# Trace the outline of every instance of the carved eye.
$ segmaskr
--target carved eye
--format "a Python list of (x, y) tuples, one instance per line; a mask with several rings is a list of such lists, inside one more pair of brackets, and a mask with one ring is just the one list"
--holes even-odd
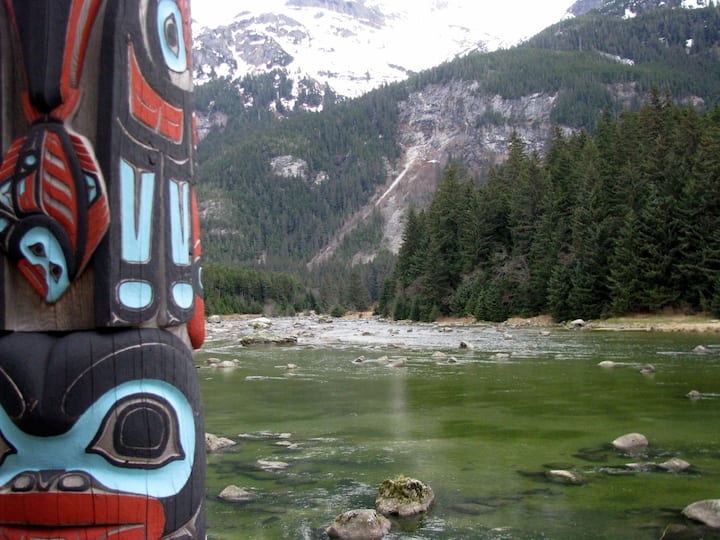
[(183, 20), (183, 14), (175, 0), (160, 0), (157, 13), (157, 31), (165, 62), (169, 69), (178, 73), (183, 73), (188, 69)]
[(6, 457), (12, 454), (16, 454), (16, 449), (6, 440), (0, 431), (0, 464), (1, 466)]
[(174, 14), (172, 14), (166, 18), (164, 22), (164, 32), (165, 42), (169, 49), (178, 57), (179, 51), (179, 42), (177, 21), (176, 20)]
[(40, 258), (46, 258), (46, 253), (44, 244), (38, 242), (29, 246), (28, 247), (29, 251), (34, 255)]
[(89, 453), (99, 454), (114, 466), (153, 469), (160, 468), (172, 461), (185, 459), (184, 452), (181, 444), (177, 416), (171, 405), (166, 400), (153, 395), (140, 394), (127, 397), (117, 402), (104, 418), (97, 435), (87, 449)]
[(63, 267), (59, 265), (52, 263), (51, 262), (49, 266), (50, 274), (55, 282), (58, 283), (62, 277), (63, 271)]

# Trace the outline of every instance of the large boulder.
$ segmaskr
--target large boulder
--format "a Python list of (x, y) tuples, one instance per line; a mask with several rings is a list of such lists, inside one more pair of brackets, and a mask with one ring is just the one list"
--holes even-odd
[(234, 446), (238, 443), (230, 439), (223, 437), (219, 437), (215, 435), (210, 433), (206, 433), (205, 437), (206, 445), (206, 449), (207, 453), (213, 453), (229, 447)]
[(428, 511), (434, 500), (434, 492), (430, 487), (418, 480), (401, 476), (393, 480), (387, 479), (379, 486), (377, 498), (375, 502), (376, 509), (381, 513), (387, 515), (398, 515), (402, 517), (412, 516)]
[(639, 433), (630, 433), (615, 439), (611, 444), (617, 449), (623, 451), (633, 451), (642, 449), (647, 447), (649, 444), (647, 437)]
[(714, 528), (720, 528), (720, 499), (711, 500), (713, 499), (696, 502), (683, 509), (682, 513), (688, 518), (703, 523), (708, 526)]
[(376, 511), (371, 509), (360, 509), (346, 512), (337, 516), (334, 521), (326, 530), (327, 535), (331, 538), (337, 538), (347, 540), (373, 540), (381, 538), (390, 531), (391, 527), (390, 521)]

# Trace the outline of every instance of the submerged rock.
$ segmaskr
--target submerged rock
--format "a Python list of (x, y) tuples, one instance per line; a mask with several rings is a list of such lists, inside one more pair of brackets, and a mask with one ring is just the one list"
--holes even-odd
[(671, 458), (671, 459), (660, 464), (657, 466), (670, 472), (676, 472), (676, 473), (688, 471), (693, 466), (686, 461), (679, 458)]
[(287, 469), (290, 465), (286, 462), (270, 460), (265, 460), (261, 459), (257, 461), (258, 466), (264, 471), (273, 472), (281, 471)]
[(703, 397), (701, 392), (700, 392), (696, 390), (692, 390), (685, 396), (688, 398), (694, 400), (700, 399)]
[(326, 530), (326, 534), (331, 538), (337, 538), (347, 540), (371, 540), (380, 539), (391, 530), (391, 523), (387, 518), (379, 514), (376, 510), (368, 509), (361, 509), (346, 512), (337, 516), (332, 524)]
[(617, 366), (616, 362), (608, 360), (597, 363), (599, 367), (607, 369), (611, 369), (616, 367)]
[(576, 472), (567, 470), (556, 469), (548, 471), (548, 476), (551, 478), (567, 484), (580, 485), (585, 483), (584, 477), (580, 474)]
[(298, 340), (297, 336), (292, 335), (290, 336), (281, 336), (272, 334), (261, 333), (257, 334), (244, 336), (240, 339), (240, 343), (244, 346), (261, 345), (287, 345), (296, 344)]
[(240, 363), (236, 360), (226, 360), (213, 364), (211, 364), (211, 367), (215, 367), (221, 369), (233, 369), (238, 367)]
[(288, 450), (296, 450), (300, 448), (300, 445), (296, 443), (293, 443), (289, 441), (279, 441), (275, 443), (275, 447), (276, 446), (284, 448)]
[(234, 446), (238, 443), (230, 439), (223, 437), (219, 437), (213, 434), (206, 433), (205, 437), (206, 445), (206, 449), (207, 453), (213, 453), (229, 447)]
[(684, 524), (669, 524), (663, 531), (660, 540), (696, 540), (705, 538), (708, 532), (707, 528), (700, 525), (693, 526)]
[(398, 515), (402, 517), (407, 517), (426, 512), (432, 504), (435, 496), (433, 490), (428, 486), (416, 479), (400, 476), (393, 480), (386, 480), (379, 486), (377, 498), (375, 502), (376, 509), (381, 513), (387, 515)]
[(703, 523), (708, 526), (714, 528), (720, 528), (720, 499), (716, 499), (714, 500), (703, 500), (692, 504), (683, 509), (682, 514), (688, 518)]
[(221, 491), (218, 497), (229, 502), (245, 502), (253, 500), (257, 498), (255, 494), (249, 490), (233, 485), (229, 485)]
[(655, 373), (656, 372), (656, 368), (651, 364), (647, 364), (640, 368), (640, 373), (647, 375), (650, 375)]
[(612, 443), (613, 447), (622, 451), (627, 451), (636, 450), (647, 447), (649, 444), (648, 438), (639, 433), (630, 433), (617, 438)]
[(706, 354), (710, 352), (709, 348), (703, 345), (697, 345), (693, 350), (693, 352), (700, 354)]

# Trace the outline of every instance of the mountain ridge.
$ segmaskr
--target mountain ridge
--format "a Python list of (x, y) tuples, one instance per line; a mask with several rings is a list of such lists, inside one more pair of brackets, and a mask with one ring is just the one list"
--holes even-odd
[[(476, 20), (466, 14), (475, 13), (470, 0), (454, 0), (442, 2), (423, 0), (411, 9), (399, 8), (387, 0), (349, 1), (339, 2), (331, 0), (270, 0), (239, 13), (226, 25), (216, 28), (195, 28), (194, 49), (195, 79), (199, 85), (218, 77), (228, 77), (234, 80), (249, 74), (258, 75), (282, 69), (293, 80), (309, 79), (322, 89), (326, 84), (342, 97), (354, 97), (385, 84), (405, 79), (410, 75), (462, 55), (477, 51), (490, 51), (516, 44), (523, 37), (528, 37), (545, 27), (539, 21), (523, 36), (506, 37), (498, 33), (499, 20), (489, 17)], [(545, 22), (554, 22), (567, 12), (563, 11)]]
[[(717, 8), (695, 11), (673, 10), (664, 16), (613, 17), (596, 12), (554, 24), (520, 47), (459, 58), (350, 100), (327, 101), (321, 113), (296, 112), (278, 123), (277, 95), (290, 96), (283, 74), (267, 75), (232, 98), (242, 104), (238, 111), (251, 118), (269, 114), (266, 127), (237, 122), (238, 115), (229, 114), (226, 130), (215, 129), (200, 147), (204, 246), (209, 261), (302, 271), (308, 262), (315, 273), (331, 267), (340, 277), (351, 268), (363, 268), (370, 278), (377, 260), (386, 265), (384, 253), (396, 252), (402, 237), (405, 213), (408, 207), (421, 208), (430, 201), (445, 165), (455, 158), (468, 166), (475, 179), (506, 160), (509, 142), (514, 134), (526, 141), (530, 151), (542, 152), (556, 127), (567, 132), (591, 128), (604, 109), (616, 112), (637, 108), (654, 85), (672, 94), (678, 103), (693, 104), (706, 109), (720, 103), (716, 52), (720, 43)], [(197, 89), (204, 108), (220, 101), (220, 94), (203, 97), (206, 89)], [(708, 26), (715, 31), (687, 47), (687, 42)], [(627, 39), (643, 34), (642, 43), (633, 44)], [(228, 81), (223, 91), (237, 92)], [(582, 52), (575, 38), (582, 35)]]

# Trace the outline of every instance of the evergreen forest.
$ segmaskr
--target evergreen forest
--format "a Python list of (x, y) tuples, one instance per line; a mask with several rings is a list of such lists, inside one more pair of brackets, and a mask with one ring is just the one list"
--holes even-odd
[(653, 91), (647, 104), (637, 112), (604, 113), (592, 135), (585, 131), (568, 135), (557, 129), (545, 156), (527, 151), (524, 142), (515, 136), (511, 142), (508, 162), (492, 171), (479, 186), (456, 162), (449, 166), (429, 208), (409, 213), (397, 264), (382, 293), (379, 311), (396, 319), (433, 320), (442, 315), (469, 316), (488, 321), (504, 321), (510, 316), (531, 316), (550, 313), (556, 321), (671, 309), (720, 313), (720, 107), (705, 114), (675, 105), (669, 96)]

